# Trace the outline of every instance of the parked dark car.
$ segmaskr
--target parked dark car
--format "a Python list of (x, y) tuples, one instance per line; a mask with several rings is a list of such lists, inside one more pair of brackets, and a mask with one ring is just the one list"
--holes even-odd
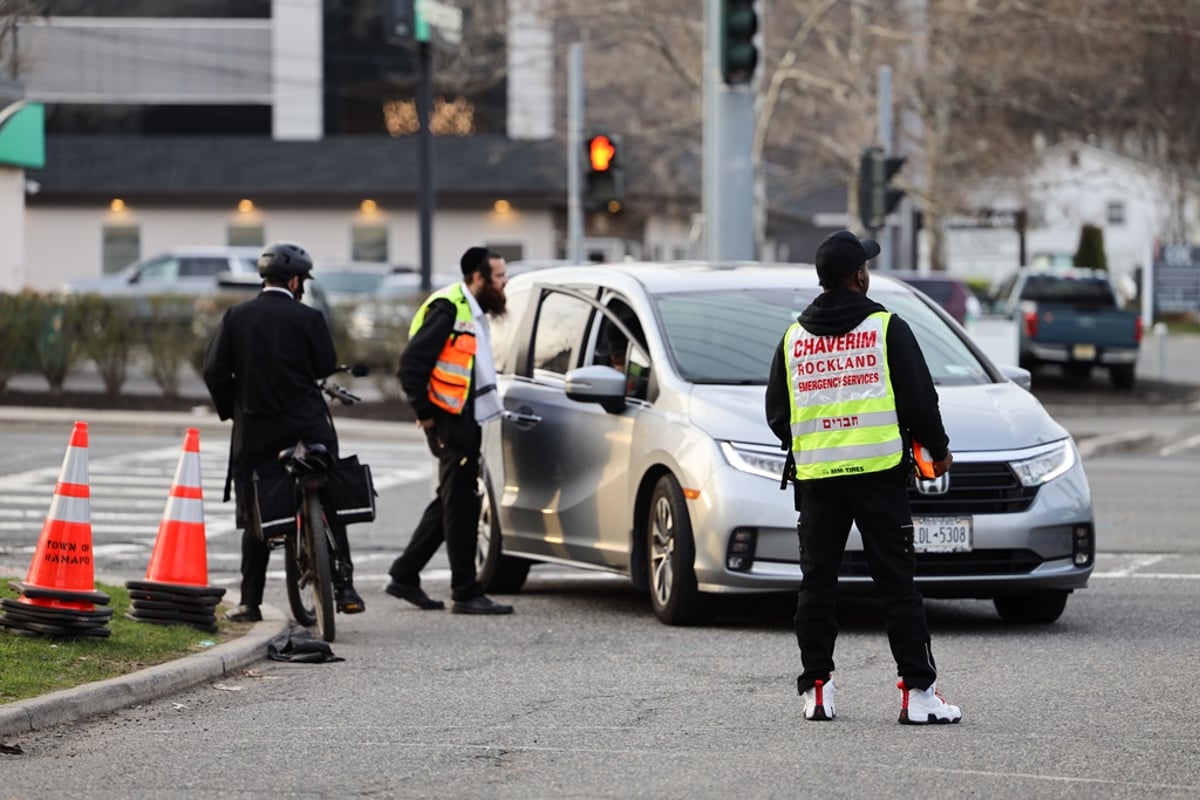
[(980, 314), (982, 305), (966, 283), (956, 278), (943, 274), (901, 270), (894, 270), (878, 273), (900, 280), (922, 292), (945, 310), (961, 325), (966, 325), (968, 319), (976, 317)]

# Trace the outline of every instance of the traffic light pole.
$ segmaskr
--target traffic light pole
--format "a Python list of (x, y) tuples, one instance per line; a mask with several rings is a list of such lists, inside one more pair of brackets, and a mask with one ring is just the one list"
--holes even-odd
[(432, 287), (432, 219), (434, 204), (434, 165), (433, 138), (430, 124), (432, 113), (432, 66), (431, 47), (428, 42), (419, 42), (417, 46), (419, 79), (417, 88), (418, 138), (419, 228), (421, 289), (428, 292)]
[(705, 0), (707, 43), (704, 60), (703, 167), (704, 254), (706, 259), (715, 261), (752, 260), (755, 256), (755, 169), (753, 161), (754, 105), (754, 82), (727, 86), (722, 73), (722, 0)]
[[(878, 112), (878, 132), (880, 142), (886, 154), (894, 153), (894, 140), (892, 110), (892, 72), (890, 66), (884, 65), (879, 67), (877, 92)], [(894, 261), (893, 244), (890, 227), (885, 216), (881, 228), (883, 241), (880, 254), (877, 260), (879, 270), (886, 271), (893, 269)]]

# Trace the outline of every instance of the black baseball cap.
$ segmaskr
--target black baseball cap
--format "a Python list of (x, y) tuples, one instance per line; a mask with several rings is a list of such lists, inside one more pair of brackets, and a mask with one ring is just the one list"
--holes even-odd
[(815, 264), (820, 283), (824, 286), (830, 286), (851, 275), (869, 260), (878, 256), (882, 249), (876, 241), (867, 239), (861, 240), (849, 230), (840, 230), (826, 237), (816, 249)]

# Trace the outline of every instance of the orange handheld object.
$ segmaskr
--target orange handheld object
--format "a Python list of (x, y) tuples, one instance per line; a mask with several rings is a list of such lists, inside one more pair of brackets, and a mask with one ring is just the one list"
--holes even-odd
[(914, 464), (917, 477), (924, 479), (933, 479), (937, 477), (934, 468), (934, 462), (928, 450), (922, 445), (914, 440), (913, 447)]

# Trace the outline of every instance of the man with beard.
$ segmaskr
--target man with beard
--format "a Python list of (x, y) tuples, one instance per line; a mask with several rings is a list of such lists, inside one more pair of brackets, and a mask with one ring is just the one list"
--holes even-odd
[(487, 315), (500, 316), (505, 312), (506, 263), (501, 255), (482, 247), (470, 247), (459, 260), (464, 281), (434, 292), (419, 308), (410, 329), (410, 339), (402, 354), (398, 378), (434, 456), (439, 460), (437, 494), (425, 510), (404, 552), (392, 563), (387, 593), (427, 610), (443, 609), (445, 604), (428, 596), (420, 586), (420, 572), (444, 540), (451, 568), (451, 612), (469, 614), (510, 614), (513, 606), (498, 604), (486, 597), (475, 573), (476, 539), (481, 500), (477, 486), (482, 439), (481, 424), (502, 417), (488, 327)]

